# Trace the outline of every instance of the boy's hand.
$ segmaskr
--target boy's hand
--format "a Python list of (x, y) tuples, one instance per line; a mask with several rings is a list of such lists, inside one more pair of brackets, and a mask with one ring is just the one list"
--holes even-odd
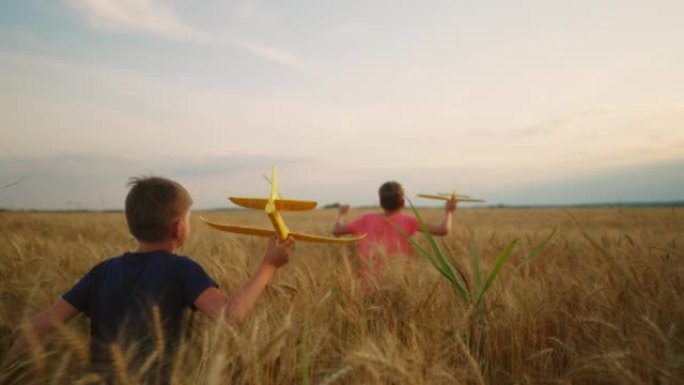
[(452, 213), (456, 210), (457, 204), (457, 200), (447, 200), (446, 205), (446, 211), (450, 213)]
[(338, 213), (333, 224), (332, 231), (333, 236), (339, 236), (352, 233), (351, 229), (345, 224), (346, 220), (346, 216), (350, 208), (348, 204), (343, 204), (338, 207)]
[(269, 239), (266, 251), (263, 258), (263, 263), (278, 268), (288, 263), (292, 252), (294, 251), (294, 244), (295, 246), (294, 238), (289, 237), (281, 243), (277, 243), (277, 238), (274, 236)]

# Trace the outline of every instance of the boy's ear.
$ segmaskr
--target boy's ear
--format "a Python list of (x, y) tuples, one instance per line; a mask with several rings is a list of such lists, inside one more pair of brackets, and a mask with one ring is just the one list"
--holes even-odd
[(181, 231), (181, 227), (182, 225), (180, 220), (176, 220), (172, 223), (171, 230), (171, 234), (170, 234), (172, 239), (177, 239), (180, 237)]

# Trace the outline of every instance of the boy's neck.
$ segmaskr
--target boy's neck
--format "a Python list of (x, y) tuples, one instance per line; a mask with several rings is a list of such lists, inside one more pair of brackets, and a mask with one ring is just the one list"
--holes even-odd
[(157, 242), (147, 242), (139, 241), (139, 245), (136, 251), (137, 252), (166, 251), (170, 253), (174, 253), (177, 249), (175, 240), (171, 239), (161, 241)]
[(385, 216), (389, 216), (393, 215), (402, 211), (402, 208), (400, 208), (393, 210), (389, 211), (385, 210), (384, 212)]

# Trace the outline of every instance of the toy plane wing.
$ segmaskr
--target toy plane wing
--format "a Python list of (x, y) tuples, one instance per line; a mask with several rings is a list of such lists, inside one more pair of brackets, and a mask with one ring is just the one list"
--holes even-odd
[[(267, 229), (255, 227), (224, 224), (210, 221), (200, 216), (200, 219), (205, 223), (211, 227), (221, 231), (249, 235), (265, 237), (269, 237), (278, 234), (274, 229)], [(328, 243), (343, 243), (354, 242), (365, 237), (365, 233), (363, 236), (350, 238), (341, 238), (321, 236), (295, 232), (289, 232), (289, 235), (293, 237), (295, 240), (305, 242)]]
[[(306, 211), (314, 209), (318, 205), (316, 201), (293, 200), (275, 199), (274, 203), (277, 210), (286, 211)], [(264, 210), (269, 201), (269, 199), (235, 197), (229, 197), (229, 200), (235, 204), (247, 208)]]
[(435, 195), (438, 195), (450, 197), (453, 196), (461, 198), (471, 198), (471, 196), (469, 195), (462, 194), (458, 194), (454, 192), (450, 193), (439, 193)]
[(467, 196), (456, 194), (417, 194), (418, 198), (419, 197), (430, 199), (443, 200), (447, 201), (450, 200), (455, 200), (461, 202), (485, 202), (484, 200), (475, 198), (471, 198), (470, 196)]
[(344, 243), (357, 241), (365, 236), (349, 238), (340, 238), (293, 232), (289, 230), (280, 214), (280, 211), (301, 211), (312, 210), (318, 203), (314, 201), (292, 200), (278, 199), (278, 180), (275, 168), (274, 166), (272, 170), (271, 189), (268, 199), (235, 197), (228, 197), (232, 202), (240, 206), (248, 208), (262, 210), (271, 222), (273, 229), (268, 229), (253, 227), (224, 224), (213, 222), (200, 217), (201, 220), (211, 227), (222, 231), (250, 235), (266, 237), (276, 235), (280, 241), (284, 241), (291, 235), (296, 240), (307, 242), (332, 243)]
[(290, 235), (294, 237), (296, 240), (304, 242), (325, 243), (345, 243), (356, 242), (366, 237), (366, 234), (356, 237), (341, 238), (324, 236), (302, 233), (294, 232), (290, 232)]
[(200, 215), (200, 219), (205, 223), (211, 227), (221, 231), (241, 234), (268, 237), (276, 233), (271, 229), (266, 229), (254, 227), (225, 224), (210, 221), (201, 216)]

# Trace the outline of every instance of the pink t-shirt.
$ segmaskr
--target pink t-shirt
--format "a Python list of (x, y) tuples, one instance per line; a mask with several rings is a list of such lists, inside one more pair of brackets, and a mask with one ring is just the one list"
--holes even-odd
[(409, 242), (390, 222), (403, 231), (406, 236), (412, 236), (418, 229), (420, 223), (413, 217), (398, 213), (387, 216), (383, 213), (363, 215), (348, 225), (353, 234), (358, 236), (366, 233), (366, 237), (359, 241), (359, 249), (361, 260), (359, 275), (362, 288), (366, 291), (371, 289), (369, 278), (380, 282), (385, 267), (384, 256), (409, 255), (411, 251)]
[(406, 236), (411, 236), (418, 230), (419, 224), (416, 218), (400, 213), (396, 213), (386, 217), (383, 213), (376, 213), (362, 216), (349, 224), (349, 229), (357, 236), (367, 233), (367, 236), (359, 241), (359, 250), (362, 257), (370, 257), (379, 251), (387, 255), (393, 255), (397, 254), (410, 255), (410, 245), (407, 239), (398, 231), (393, 227), (390, 221), (404, 232)]

